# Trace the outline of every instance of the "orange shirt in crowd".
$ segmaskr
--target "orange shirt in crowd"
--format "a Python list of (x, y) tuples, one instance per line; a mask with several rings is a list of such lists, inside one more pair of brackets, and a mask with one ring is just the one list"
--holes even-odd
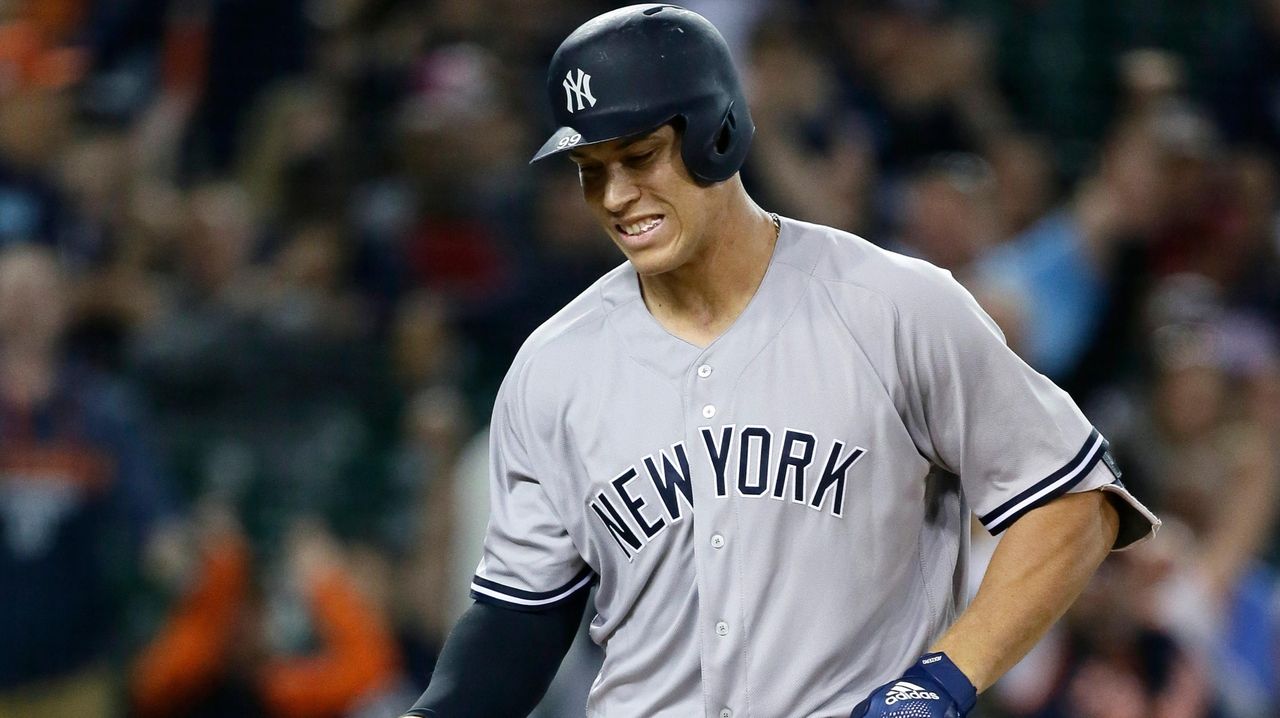
[[(283, 718), (343, 715), (357, 700), (393, 683), (398, 674), (398, 650), (382, 616), (353, 588), (350, 577), (334, 568), (315, 581), (309, 592), (311, 613), (321, 645), (319, 653), (305, 657), (272, 659), (259, 671), (259, 696), (271, 715)], [(135, 665), (130, 686), (135, 708), (140, 716), (157, 717), (179, 713), (224, 678), (249, 589), (249, 558), (247, 548), (239, 542), (228, 542), (209, 552), (198, 584), (182, 600), (156, 638), (147, 647)]]

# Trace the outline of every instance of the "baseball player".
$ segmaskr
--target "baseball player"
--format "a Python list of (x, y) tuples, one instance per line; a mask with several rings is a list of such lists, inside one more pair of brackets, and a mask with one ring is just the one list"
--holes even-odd
[[(589, 635), (606, 653), (585, 709), (588, 716), (614, 718), (845, 718), (852, 716), (964, 717), (983, 690), (1022, 656), (1071, 603), (1106, 554), (1151, 535), (1160, 522), (1123, 488), (1105, 441), (1065, 394), (1008, 350), (998, 329), (947, 271), (885, 251), (853, 235), (771, 214), (752, 202), (738, 176), (755, 127), (722, 36), (703, 17), (676, 6), (646, 3), (608, 12), (574, 30), (552, 58), (547, 88), (560, 127), (533, 159), (564, 152), (577, 164), (585, 200), (627, 259), (534, 332), (517, 355), (496, 398), (491, 427), (491, 519), (471, 591), (475, 601), (447, 641), (428, 689), (408, 716), (524, 716), (536, 705), (573, 637), (592, 585), (598, 584)], [(962, 612), (970, 512), (1002, 540), (974, 602)]]

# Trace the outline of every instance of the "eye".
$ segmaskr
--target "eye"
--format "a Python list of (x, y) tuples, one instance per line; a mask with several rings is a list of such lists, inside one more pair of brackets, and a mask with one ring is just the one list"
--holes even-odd
[(584, 186), (594, 182), (600, 177), (601, 171), (599, 165), (578, 165), (578, 171), (580, 182)]
[(627, 157), (626, 163), (632, 167), (642, 167), (648, 165), (656, 157), (657, 153), (656, 148)]

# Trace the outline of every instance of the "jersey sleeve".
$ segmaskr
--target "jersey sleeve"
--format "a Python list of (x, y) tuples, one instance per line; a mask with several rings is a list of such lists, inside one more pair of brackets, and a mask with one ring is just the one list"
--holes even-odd
[(896, 303), (898, 353), (906, 384), (907, 423), (918, 448), (931, 462), (960, 477), (966, 497), (986, 529), (996, 536), (1027, 513), (1068, 492), (1102, 489), (1117, 496), (1122, 528), (1115, 548), (1125, 548), (1153, 534), (1160, 522), (1119, 482), (1120, 472), (1110, 456), (1106, 439), (1089, 423), (1069, 395), (1020, 359), (1006, 344), (1002, 332), (968, 292), (942, 270), (929, 268), (909, 296)]
[(563, 523), (533, 461), (518, 403), (511, 401), (509, 387), (504, 384), (494, 409), (490, 433), (489, 469), (490, 515), (484, 543), (484, 551), (471, 585), (471, 596), (478, 601), (524, 611), (543, 611), (562, 605), (594, 582), (595, 574), (584, 562)]

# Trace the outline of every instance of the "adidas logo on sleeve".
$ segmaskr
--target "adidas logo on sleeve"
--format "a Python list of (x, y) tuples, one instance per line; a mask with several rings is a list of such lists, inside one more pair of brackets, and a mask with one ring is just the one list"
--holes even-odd
[(940, 696), (936, 693), (914, 684), (906, 681), (899, 681), (889, 690), (885, 698), (885, 705), (892, 705), (898, 702), (908, 700), (941, 700)]

